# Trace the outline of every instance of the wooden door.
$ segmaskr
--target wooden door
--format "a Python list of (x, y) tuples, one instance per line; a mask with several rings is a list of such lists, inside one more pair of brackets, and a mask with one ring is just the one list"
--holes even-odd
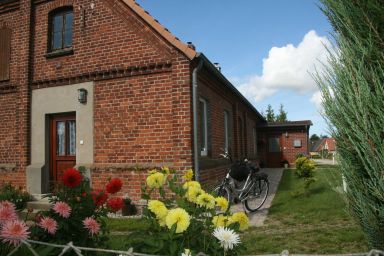
[(282, 155), (281, 140), (281, 136), (279, 135), (272, 135), (268, 137), (267, 146), (267, 166), (273, 168), (281, 167)]
[(59, 115), (55, 115), (51, 116), (50, 121), (50, 181), (53, 186), (59, 181), (64, 171), (75, 166), (76, 164), (76, 118), (75, 114), (63, 114)]

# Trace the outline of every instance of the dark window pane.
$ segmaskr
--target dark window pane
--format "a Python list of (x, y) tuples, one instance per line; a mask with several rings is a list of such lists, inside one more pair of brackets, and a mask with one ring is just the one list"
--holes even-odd
[(62, 15), (58, 15), (53, 17), (53, 25), (52, 23), (53, 32), (61, 32), (63, 29), (63, 17)]
[(52, 48), (53, 50), (57, 49), (61, 49), (62, 47), (62, 34), (61, 32), (57, 32), (53, 34), (53, 43)]
[(63, 29), (68, 30), (72, 30), (73, 18), (73, 14), (71, 11), (69, 14), (68, 12), (65, 16), (65, 28)]
[(72, 30), (68, 30), (64, 32), (64, 48), (67, 47), (73, 46), (72, 45)]

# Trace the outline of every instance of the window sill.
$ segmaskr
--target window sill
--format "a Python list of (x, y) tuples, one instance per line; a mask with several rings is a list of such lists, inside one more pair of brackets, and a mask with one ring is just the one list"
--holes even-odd
[(73, 48), (64, 48), (66, 49), (62, 49), (49, 52), (45, 54), (45, 57), (48, 58), (54, 58), (63, 56), (72, 55), (74, 54), (74, 52)]

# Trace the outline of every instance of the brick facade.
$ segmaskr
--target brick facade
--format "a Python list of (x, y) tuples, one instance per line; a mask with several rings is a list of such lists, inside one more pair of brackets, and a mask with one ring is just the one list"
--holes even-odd
[[(121, 177), (127, 186), (122, 191), (138, 201), (140, 184), (148, 169), (165, 165), (180, 171), (193, 168), (193, 128), (192, 71), (197, 67), (199, 60), (205, 63), (198, 75), (198, 96), (207, 100), (209, 108), (209, 148), (207, 157), (196, 156), (200, 161), (202, 182), (212, 184), (222, 177), (229, 163), (219, 157), (224, 144), (224, 111), (229, 112), (230, 138), (229, 147), (234, 159), (244, 158), (258, 159), (259, 155), (253, 131), (266, 122), (251, 105), (208, 60), (201, 57), (190, 47), (180, 42), (131, 0), (13, 0), (0, 4), (0, 26), (12, 29), (10, 72), (10, 81), (0, 81), (0, 161), (0, 172), (3, 182), (11, 182), (16, 185), (26, 186), (26, 167), (31, 164), (31, 119), (31, 92), (46, 88), (93, 82), (93, 162), (89, 167), (93, 184), (96, 188), (102, 186), (108, 177)], [(52, 11), (69, 5), (73, 11), (73, 42), (71, 52), (60, 57), (48, 53), (49, 31), (49, 16)]]

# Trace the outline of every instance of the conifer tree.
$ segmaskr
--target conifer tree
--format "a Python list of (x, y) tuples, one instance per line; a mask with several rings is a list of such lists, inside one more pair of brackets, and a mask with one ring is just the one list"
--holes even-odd
[(279, 112), (277, 116), (276, 117), (276, 121), (279, 122), (286, 122), (287, 120), (287, 113), (284, 109), (283, 104), (280, 104)]
[(350, 211), (360, 224), (367, 238), (370, 248), (384, 250), (384, 111), (384, 5), (383, 0), (322, 0), (321, 8), (330, 21), (334, 29), (334, 36), (337, 50), (330, 50), (330, 65), (325, 73), (314, 75), (323, 95), (323, 104), (325, 116), (329, 123), (332, 135), (336, 140), (339, 157), (340, 167), (347, 184), (347, 190), (346, 195)]
[(269, 104), (268, 104), (266, 112), (266, 116), (265, 117), (268, 122), (273, 122), (275, 121), (275, 117), (274, 110), (273, 110), (271, 105)]

